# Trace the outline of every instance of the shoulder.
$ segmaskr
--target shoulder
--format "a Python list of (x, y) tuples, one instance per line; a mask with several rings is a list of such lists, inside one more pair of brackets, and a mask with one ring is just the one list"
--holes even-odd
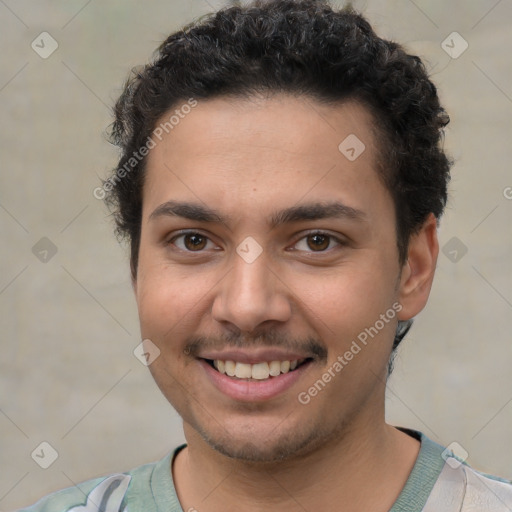
[(43, 498), (32, 506), (18, 510), (17, 512), (95, 512), (99, 510), (107, 512), (124, 512), (129, 494), (133, 492), (139, 494), (149, 487), (152, 472), (157, 463), (151, 463), (134, 469), (126, 473), (113, 474), (108, 476), (87, 481), (77, 485), (51, 494)]
[(467, 465), (466, 460), (455, 455), (451, 447), (445, 447), (433, 441), (420, 432), (399, 428), (421, 441), (421, 448), (415, 465), (401, 495), (392, 510), (397, 512), (402, 511), (419, 510), (426, 512), (512, 512), (512, 482), (498, 477), (482, 473)]
[(512, 482), (500, 478), (482, 473), (465, 464), (462, 460), (453, 455), (446, 458), (446, 462), (434, 486), (423, 512), (450, 512), (454, 510), (462, 512), (509, 512), (512, 508)]
[(463, 503), (463, 511), (468, 510), (487, 510), (495, 512), (507, 512), (512, 510), (512, 482), (493, 476), (482, 473), (467, 466), (463, 466), (466, 484), (466, 490)]

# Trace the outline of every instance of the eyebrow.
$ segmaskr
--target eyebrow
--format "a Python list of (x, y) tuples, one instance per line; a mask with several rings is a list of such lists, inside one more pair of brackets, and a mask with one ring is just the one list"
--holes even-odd
[[(270, 218), (269, 224), (271, 228), (288, 223), (306, 221), (318, 220), (332, 218), (344, 218), (361, 222), (367, 219), (366, 214), (362, 211), (339, 202), (316, 202), (294, 206), (275, 212)], [(218, 212), (203, 205), (195, 203), (185, 202), (181, 202), (170, 200), (157, 207), (150, 215), (149, 220), (167, 216), (176, 217), (180, 217), (199, 222), (229, 224), (233, 219), (229, 216), (223, 216)]]

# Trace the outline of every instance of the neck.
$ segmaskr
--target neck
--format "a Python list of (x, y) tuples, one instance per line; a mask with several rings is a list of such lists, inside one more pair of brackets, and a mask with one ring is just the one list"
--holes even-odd
[[(211, 449), (194, 430), (185, 428), (189, 445), (176, 458), (173, 469), (178, 496), (185, 510), (206, 510), (213, 512), (240, 509), (250, 512), (281, 508), (287, 511), (337, 509), (343, 504), (343, 511), (350, 512), (369, 510), (386, 512), (391, 508), (410, 474), (419, 450), (419, 443), (407, 435), (388, 425), (382, 422), (369, 421), (355, 428), (347, 427), (333, 439), (306, 453), (284, 461), (269, 463), (250, 463), (229, 458)], [(368, 493), (368, 482), (371, 482), (372, 493)]]

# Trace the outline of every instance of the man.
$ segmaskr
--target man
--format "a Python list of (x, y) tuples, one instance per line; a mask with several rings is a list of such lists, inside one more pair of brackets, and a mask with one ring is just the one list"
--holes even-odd
[(384, 418), (385, 387), (394, 351), (428, 300), (438, 254), (437, 225), (446, 203), (450, 163), (441, 147), (442, 131), (448, 120), (422, 64), (396, 44), (377, 37), (364, 18), (348, 9), (337, 12), (320, 0), (282, 0), (225, 9), (170, 36), (161, 46), (155, 61), (130, 78), (116, 106), (113, 138), (123, 151), (113, 175), (97, 190), (114, 210), (119, 234), (127, 237), (131, 246), (131, 271), (148, 365), (162, 392), (183, 418), (187, 442), (161, 461), (123, 473), (100, 478), (50, 496), (27, 510), (32, 511), (289, 511), (512, 511), (512, 486), (505, 481), (480, 474), (419, 432), (387, 425)]

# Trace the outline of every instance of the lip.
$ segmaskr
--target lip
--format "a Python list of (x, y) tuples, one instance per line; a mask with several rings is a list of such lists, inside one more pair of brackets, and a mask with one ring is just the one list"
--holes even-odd
[(197, 356), (202, 359), (227, 361), (228, 360), (249, 364), (256, 364), (261, 362), (282, 361), (291, 361), (305, 359), (312, 356), (303, 354), (288, 352), (275, 348), (269, 348), (267, 349), (262, 349), (249, 352), (246, 350), (242, 351), (234, 350), (201, 353)]
[(244, 402), (261, 402), (270, 400), (286, 392), (301, 378), (311, 361), (307, 361), (296, 369), (290, 372), (262, 381), (241, 379), (237, 380), (219, 372), (213, 368), (204, 359), (197, 359), (198, 363), (216, 389), (233, 400)]

